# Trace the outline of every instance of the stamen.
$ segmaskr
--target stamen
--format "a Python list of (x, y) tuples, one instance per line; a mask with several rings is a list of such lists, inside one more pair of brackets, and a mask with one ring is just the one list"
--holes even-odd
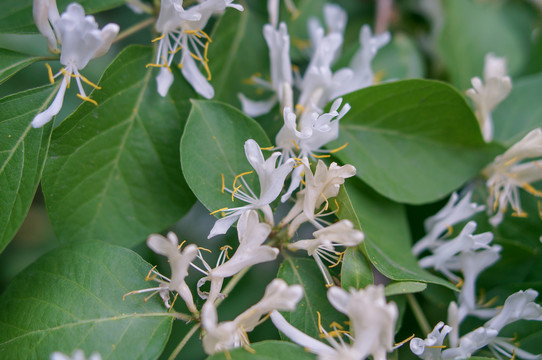
[(402, 341), (398, 343), (394, 344), (394, 348), (395, 348), (399, 347), (403, 345), (415, 337), (415, 334), (412, 334), (411, 336)]
[(241, 185), (237, 186), (239, 187), (234, 187), (234, 189), (231, 194), (231, 199), (233, 203), (234, 200), (234, 194), (243, 186)]
[(426, 348), (442, 349), (444, 349), (448, 346), (442, 345), (435, 345), (433, 346), (426, 346)]
[(461, 278), (459, 278), (459, 282), (455, 285), (457, 289), (458, 288), (461, 288), (463, 286), (464, 282), (465, 281)]
[(213, 215), (219, 212), (224, 211), (229, 209), (226, 207), (223, 208), (219, 209), (214, 211), (209, 214), (212, 215)]
[(300, 149), (296, 141), (292, 139), (291, 141), (293, 142), (296, 149), (299, 150)]
[(178, 297), (178, 293), (176, 293), (168, 311), (169, 312), (173, 310), (173, 308), (174, 304)]
[(518, 160), (518, 157), (516, 156), (504, 163), (505, 166), (508, 166), (514, 163)]
[(187, 34), (196, 36), (197, 38), (201, 38), (201, 36), (202, 35), (198, 34), (198, 30), (185, 30), (184, 33)]
[(46, 69), (47, 67), (48, 77), (51, 84), (54, 84), (55, 82), (53, 75), (52, 70), (49, 64), (47, 63), (45, 63)]
[(199, 250), (203, 250), (208, 252), (211, 253), (212, 253), (212, 251), (206, 248), (202, 247), (198, 247)]
[(181, 249), (183, 245), (188, 241), (184, 240), (178, 245), (178, 249)]
[(85, 82), (87, 84), (98, 90), (101, 90), (101, 87), (93, 83), (85, 77), (83, 75), (79, 74), (71, 74), (71, 76), (75, 78), (79, 78)]
[(339, 257), (337, 261), (337, 262), (330, 266), (328, 267), (331, 268), (336, 267), (341, 262), (346, 251), (342, 251), (344, 252), (336, 252), (335, 254), (339, 255)]
[(385, 70), (381, 70), (376, 73), (375, 74), (373, 78), (373, 83), (379, 83), (384, 77), (386, 73)]
[(321, 315), (318, 310), (317, 312), (316, 310), (318, 322), (318, 327), (320, 334), (324, 334), (325, 331), (321, 323)]
[(325, 207), (324, 205), (323, 211), (327, 210), (329, 205), (329, 203), (327, 199), (323, 193), (321, 193), (321, 195), (323, 198), (325, 202)]
[(453, 229), (451, 225), (447, 225), (447, 233), (443, 236), (447, 237), (452, 235), (453, 233)]
[(220, 250), (225, 252), (225, 255), (227, 259), (231, 259), (230, 258), (228, 254), (228, 249), (233, 250), (232, 246), (226, 245), (222, 247), (221, 246)]
[(319, 155), (315, 155), (313, 154), (312, 156), (318, 159), (323, 158), (328, 158), (332, 156), (328, 154)]
[(538, 210), (539, 218), (542, 219), (542, 202), (540, 201), (538, 201)]
[(76, 96), (81, 99), (85, 101), (89, 102), (96, 106), (98, 106), (98, 103), (94, 100), (86, 96), (82, 96), (82, 95), (78, 93)]
[(343, 326), (338, 323), (334, 321), (328, 326), (330, 327), (334, 327), (338, 329), (343, 330)]
[(151, 67), (161, 68), (162, 67), (167, 67), (167, 65), (165, 64), (160, 64), (150, 63), (145, 65), (146, 68)]
[(538, 197), (542, 197), (542, 192), (536, 189), (531, 185), (528, 183), (525, 182), (521, 184), (521, 187), (527, 191), (531, 194)]
[(233, 183), (233, 187), (235, 188), (236, 181), (241, 177), (245, 175), (248, 175), (253, 173), (253, 171), (247, 171), (249, 172), (245, 172), (240, 174), (235, 177)]
[(152, 268), (151, 268), (147, 275), (146, 274), (145, 281), (147, 281), (151, 280), (150, 276), (152, 272), (156, 269), (157, 266), (156, 265)]
[(301, 50), (309, 48), (311, 44), (309, 40), (301, 39), (294, 37), (291, 38), (291, 39), (294, 46)]
[(300, 104), (296, 104), (295, 107), (295, 109), (296, 113), (300, 113), (304, 112), (305, 108), (304, 106)]
[(512, 216), (520, 218), (527, 218), (528, 216), (529, 215), (525, 212), (520, 212), (522, 213), (516, 212), (514, 212), (510, 215)]
[(221, 193), (224, 194), (225, 184), (224, 175), (225, 174), (221, 173), (221, 184), (222, 182), (221, 189)]
[(336, 199), (334, 199), (334, 202), (336, 206), (336, 208), (335, 212), (339, 212), (340, 208), (340, 207)]
[(516, 358), (516, 349), (513, 349), (513, 351), (512, 356), (510, 360), (515, 360)]
[(339, 151), (342, 150), (347, 147), (349, 143), (347, 141), (345, 144), (338, 148), (331, 150), (330, 149), (330, 153), (334, 153)]
[(264, 150), (269, 151), (274, 149), (274, 146), (269, 146), (271, 147), (260, 147), (261, 150)]
[(199, 28), (199, 32), (206, 38), (208, 42), (212, 43), (212, 39), (210, 37), (207, 33), (200, 29)]
[(160, 36), (152, 40), (151, 41), (151, 42), (155, 42), (163, 39), (164, 37), (165, 39), (166, 33), (165, 33)]

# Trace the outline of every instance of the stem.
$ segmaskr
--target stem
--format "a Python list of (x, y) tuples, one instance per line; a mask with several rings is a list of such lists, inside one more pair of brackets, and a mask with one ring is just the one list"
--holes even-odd
[(408, 293), (410, 294), (406, 294), (406, 297), (408, 302), (421, 329), (424, 334), (428, 334), (431, 332), (431, 328), (428, 321), (423, 313), (423, 312), (418, 302), (415, 297), (412, 293)]
[(153, 24), (155, 20), (155, 18), (149, 18), (137, 24), (136, 24), (120, 33), (115, 39), (112, 43), (115, 43), (135, 33), (144, 28)]
[(200, 328), (200, 324), (197, 324), (192, 327), (179, 344), (171, 354), (168, 360), (174, 360), (190, 339), (196, 331)]

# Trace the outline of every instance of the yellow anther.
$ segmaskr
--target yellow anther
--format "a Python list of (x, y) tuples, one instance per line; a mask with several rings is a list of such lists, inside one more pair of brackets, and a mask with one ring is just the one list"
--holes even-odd
[(304, 106), (300, 104), (296, 104), (295, 107), (295, 111), (298, 113), (302, 113), (305, 109), (305, 107)]
[(82, 81), (89, 85), (98, 90), (101, 90), (101, 87), (95, 84), (89, 80), (85, 77), (79, 74), (72, 74), (72, 77), (80, 78)]
[(334, 202), (336, 206), (336, 211), (338, 212), (340, 208), (339, 204), (335, 198), (334, 201)]
[(165, 33), (160, 36), (152, 40), (151, 41), (151, 42), (155, 42), (163, 39), (166, 35), (166, 33)]
[[(222, 172), (221, 174), (221, 193), (224, 194), (225, 186), (224, 174)], [(219, 209), (218, 211), (220, 211)]]
[(385, 70), (381, 70), (376, 73), (375, 74), (373, 78), (373, 83), (378, 83), (382, 81), (386, 73)]
[(149, 281), (151, 278), (151, 274), (152, 274), (154, 270), (157, 266), (153, 266), (155, 267), (151, 268), (147, 275), (146, 274), (145, 281)]
[(243, 186), (241, 185), (237, 186), (239, 187), (234, 187), (234, 190), (232, 192), (231, 197), (232, 203), (234, 200), (234, 194)]
[(210, 69), (207, 62), (208, 60), (204, 61), (202, 61), (202, 63), (206, 71), (208, 76), (207, 75), (207, 79), (209, 82), (212, 78), (212, 76), (210, 70)]
[(318, 324), (318, 328), (321, 335), (322, 333), (323, 335), (324, 329), (321, 323), (321, 315), (318, 310), (317, 312), (316, 310), (317, 316)]
[(516, 358), (516, 349), (513, 349), (513, 351), (512, 356), (510, 360), (515, 360)]
[(335, 254), (339, 255), (339, 260), (338, 258), (337, 262), (330, 266), (328, 267), (331, 268), (336, 267), (342, 260), (345, 253), (346, 252), (339, 252), (341, 253), (337, 253)]
[(296, 141), (292, 139), (291, 141), (293, 142), (296, 149), (299, 150), (300, 149)]
[(212, 251), (206, 248), (202, 247), (198, 247), (199, 250), (203, 250), (208, 252), (211, 253), (212, 253)]
[(444, 345), (435, 345), (433, 346), (426, 346), (426, 348), (442, 349), (444, 349), (447, 347)]
[(299, 68), (297, 65), (292, 64), (291, 69), (292, 67), (292, 71), (297, 72), (299, 72), (300, 69)]
[(318, 159), (323, 158), (328, 158), (332, 156), (328, 154), (325, 154), (321, 155), (314, 155), (312, 156)]
[(200, 28), (199, 32), (207, 39), (207, 41), (211, 43), (212, 41), (212, 40), (208, 34), (202, 30)]
[(304, 187), (305, 185), (306, 187), (306, 184), (303, 178), (301, 178), (300, 181)]
[(451, 236), (453, 233), (453, 227), (451, 225), (447, 225), (447, 234), (446, 232), (445, 236)]
[(147, 63), (145, 67), (147, 68), (150, 67), (155, 67), (159, 68), (161, 67), (165, 67), (164, 64), (160, 64), (150, 63), (148, 65)]
[(299, 49), (307, 49), (310, 47), (311, 43), (309, 40), (301, 39), (294, 37), (292, 37), (291, 40), (294, 46), (298, 48)]
[(334, 284), (325, 284), (326, 289), (327, 288), (330, 288), (334, 286)]
[(329, 203), (327, 199), (323, 193), (321, 193), (321, 195), (323, 198), (325, 202), (326, 203), (324, 207), (324, 211), (328, 209)]
[(271, 147), (260, 147), (261, 150), (264, 150), (269, 151), (274, 149), (274, 146), (269, 146)]
[(341, 150), (342, 150), (347, 147), (349, 143), (347, 141), (345, 144), (338, 148), (331, 150), (330, 153), (332, 153), (332, 154)]
[(71, 74), (66, 71), (65, 68), (61, 68), (63, 69), (60, 69), (60, 71), (64, 76), (67, 81), (67, 88), (70, 88), (70, 84)]
[(96, 106), (98, 106), (98, 103), (94, 100), (88, 97), (80, 95), (78, 92), (77, 97), (83, 100), (91, 103)]
[(174, 303), (176, 302), (178, 295), (178, 293), (176, 293), (172, 302), (168, 311), (169, 312), (171, 312), (173, 309)]
[(542, 202), (540, 201), (538, 201), (538, 213), (541, 220), (542, 218)]
[(224, 211), (229, 209), (226, 207), (223, 208), (219, 209), (214, 211), (209, 214), (212, 215), (213, 215), (219, 212)]
[(247, 171), (249, 172), (245, 172), (240, 174), (235, 177), (233, 183), (233, 187), (235, 188), (236, 181), (241, 177), (247, 175), (251, 174), (254, 172), (252, 171)]
[(187, 34), (197, 36), (195, 37), (201, 38), (201, 36), (198, 32), (198, 30), (185, 30), (184, 33)]
[(203, 55), (206, 62), (210, 61), (209, 60), (207, 54), (208, 54), (208, 50), (209, 44), (211, 42), (207, 42), (205, 45), (204, 49), (204, 53)]
[(48, 77), (51, 84), (54, 84), (55, 82), (52, 70), (49, 64), (47, 63), (45, 63), (46, 69), (47, 67)]
[(461, 288), (463, 286), (464, 282), (465, 281), (461, 278), (459, 278), (459, 282), (455, 285), (457, 289), (458, 288)]
[(495, 303), (498, 299), (498, 296), (496, 296), (494, 297), (485, 303), (480, 305), (482, 307), (490, 307), (495, 304)]
[(511, 216), (521, 218), (527, 218), (528, 216), (529, 215), (525, 212), (517, 213), (519, 212), (513, 212), (511, 215)]
[(398, 347), (403, 345), (408, 342), (415, 337), (415, 334), (412, 334), (411, 336), (402, 341), (398, 343), (394, 344), (394, 347)]
[(182, 50), (182, 46), (178, 46), (177, 49), (176, 49), (173, 51), (168, 51), (168, 54), (175, 54), (181, 50)]
[(178, 245), (178, 249), (181, 249), (183, 245), (188, 241), (184, 240)]
[(179, 69), (182, 69), (183, 68), (183, 64), (181, 63), (180, 63), (177, 65)]
[(343, 330), (343, 326), (338, 323), (334, 321), (328, 326), (331, 328), (335, 327), (336, 328), (340, 330)]
[(505, 166), (508, 166), (514, 163), (518, 160), (518, 157), (516, 156), (504, 163)]
[(542, 192), (534, 188), (533, 186), (526, 182), (525, 182), (521, 184), (521, 187), (527, 191), (531, 194), (538, 197), (542, 197)]

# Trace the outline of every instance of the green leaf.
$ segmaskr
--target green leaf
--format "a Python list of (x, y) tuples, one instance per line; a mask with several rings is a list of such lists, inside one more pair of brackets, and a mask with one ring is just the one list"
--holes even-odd
[(0, 99), (0, 140), (0, 205), (0, 252), (5, 248), (20, 227), (28, 211), (40, 180), (48, 149), (52, 130), (52, 122), (39, 129), (32, 128), (30, 124), (36, 114), (44, 110), (57, 91), (52, 91), (52, 85), (26, 91)]
[(37, 61), (43, 59), (42, 57), (33, 56), (16, 52), (9, 50), (4, 49), (0, 49), (0, 85), (16, 73)]
[(424, 291), (427, 287), (427, 283), (403, 281), (405, 282), (393, 282), (385, 286), (385, 295), (388, 296), (398, 295), (410, 293), (414, 293)]
[(484, 2), (472, 0), (444, 0), (445, 23), (441, 34), (438, 39), (437, 50), (449, 73), (452, 82), (458, 89), (463, 90), (471, 88), (470, 79), (476, 76), (482, 76), (485, 55), (491, 52), (498, 56), (506, 57), (509, 72), (515, 74), (520, 70), (526, 61), (526, 56), (529, 45), (530, 30), (522, 28), (531, 21), (531, 15), (511, 4), (502, 2)]
[(542, 104), (539, 100), (540, 89), (542, 89), (542, 73), (541, 73), (513, 81), (513, 86), (510, 94), (495, 110), (492, 115), (495, 129), (494, 139), (508, 146), (510, 146), (518, 141), (530, 131), (538, 127), (542, 127)]
[(327, 329), (329, 325), (334, 321), (340, 323), (347, 319), (344, 315), (335, 310), (328, 301), (327, 296), (327, 288), (322, 274), (318, 267), (313, 259), (295, 258), (287, 257), (281, 265), (277, 277), (286, 281), (289, 285), (298, 284), (303, 286), (304, 293), (303, 297), (298, 304), (296, 310), (282, 313), (286, 320), (292, 325), (313, 338), (318, 339), (319, 335), (318, 313), (320, 313), (322, 326)]
[(339, 211), (336, 215), (341, 219), (348, 219), (352, 221), (355, 227), (362, 230), (365, 234), (365, 239), (361, 246), (362, 250), (366, 252), (369, 260), (378, 271), (390, 279), (398, 281), (405, 281), (426, 282), (438, 284), (454, 289), (453, 285), (446, 281), (421, 269), (411, 252), (411, 243), (409, 229), (404, 206), (393, 202), (384, 198), (359, 181), (354, 181), (350, 179), (347, 193), (346, 186), (342, 187), (336, 199), (339, 205)]
[[(227, 207), (240, 206), (244, 204), (237, 200), (232, 204), (232, 197), (227, 193), (221, 194), (222, 175), (223, 173), (226, 187), (230, 187), (230, 185), (238, 174), (253, 170), (246, 158), (244, 150), (244, 144), (246, 140), (253, 139), (262, 147), (271, 146), (270, 142), (262, 128), (253, 120), (249, 118), (238, 110), (226, 104), (212, 101), (193, 101), (191, 110), (181, 142), (181, 161), (184, 175), (189, 186), (200, 201), (211, 211)], [(253, 191), (257, 193), (257, 177), (254, 173), (244, 177)]]
[(450, 86), (440, 82), (428, 80), (405, 80), (366, 88), (345, 96), (345, 102), (351, 103), (352, 109), (341, 121), (338, 140), (330, 144), (330, 148), (335, 148), (348, 142), (349, 146), (335, 154), (342, 162), (354, 165), (357, 169), (357, 176), (383, 195), (399, 202), (422, 203), (436, 200), (456, 189), (475, 175), (493, 158), (494, 154), (483, 141), (476, 118), (462, 96)]
[(50, 153), (43, 179), (43, 189), (51, 222), (60, 241), (69, 242), (90, 239), (102, 240), (126, 246), (132, 246), (142, 241), (152, 232), (159, 232), (176, 221), (190, 209), (194, 200), (181, 174), (178, 146), (189, 106), (188, 97), (195, 94), (184, 80), (177, 77), (167, 97), (163, 98), (157, 94), (154, 76), (157, 74), (144, 66), (151, 61), (151, 48), (135, 46), (123, 51), (105, 72), (100, 82), (101, 89), (90, 95), (99, 103), (97, 107), (89, 103), (84, 103), (54, 131)]
[(247, 359), (252, 360), (274, 360), (297, 359), (295, 360), (316, 359), (315, 355), (308, 352), (301, 347), (285, 341), (264, 341), (256, 343), (250, 345), (253, 351), (253, 353), (242, 348), (238, 348), (227, 352), (230, 354), (220, 353), (216, 354), (207, 358), (209, 360), (220, 360), (224, 359), (228, 360), (232, 359), (239, 360), (243, 360)]
[(4, 358), (21, 359), (47, 358), (54, 350), (70, 354), (76, 349), (82, 349), (88, 355), (96, 351), (100, 353), (103, 359), (157, 358), (168, 338), (174, 314), (168, 312), (157, 296), (145, 303), (139, 295), (128, 296), (123, 302), (123, 295), (133, 290), (148, 288), (152, 285), (144, 280), (151, 266), (130, 250), (100, 242), (85, 242), (73, 246), (56, 249), (41, 258), (17, 276), (0, 298), (0, 352)]
[(268, 48), (263, 37), (262, 29), (266, 21), (246, 8), (242, 13), (233, 9), (228, 10), (220, 19), (212, 34), (213, 41), (209, 48), (210, 69), (213, 77), (211, 81), (215, 91), (214, 100), (219, 100), (234, 105), (240, 105), (238, 98), (238, 93), (243, 93), (251, 98), (257, 89), (255, 85), (242, 81), (249, 79), (254, 73), (267, 73), (269, 68)]
[(347, 249), (343, 259), (341, 270), (341, 287), (348, 289), (352, 288), (359, 289), (365, 288), (368, 285), (374, 283), (373, 273), (369, 262), (358, 248), (350, 248)]
[[(4, 1), (0, 2), (0, 33), (24, 34), (25, 33), (39, 33), (35, 25), (32, 13), (32, 0), (20, 0), (18, 1)], [(126, 0), (81, 0), (77, 2), (84, 7), (86, 15), (114, 8), (125, 4)], [(69, 0), (58, 0), (58, 8), (60, 13), (66, 10), (67, 5), (74, 1)], [(100, 24), (102, 26), (106, 24)]]

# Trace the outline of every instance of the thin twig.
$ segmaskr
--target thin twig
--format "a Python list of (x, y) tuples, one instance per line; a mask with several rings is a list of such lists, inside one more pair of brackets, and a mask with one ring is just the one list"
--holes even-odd
[(175, 349), (171, 354), (168, 360), (174, 360), (190, 339), (196, 331), (200, 328), (200, 324), (195, 324), (184, 337), (177, 347)]
[(424, 314), (418, 302), (413, 294), (409, 293), (410, 294), (406, 294), (406, 297), (408, 302), (421, 329), (424, 334), (428, 334), (431, 332), (431, 328), (429, 323)]
[(124, 39), (125, 38), (139, 31), (140, 30), (144, 29), (144, 28), (153, 24), (155, 20), (155, 18), (149, 18), (125, 30), (118, 35), (113, 42), (114, 43)]

